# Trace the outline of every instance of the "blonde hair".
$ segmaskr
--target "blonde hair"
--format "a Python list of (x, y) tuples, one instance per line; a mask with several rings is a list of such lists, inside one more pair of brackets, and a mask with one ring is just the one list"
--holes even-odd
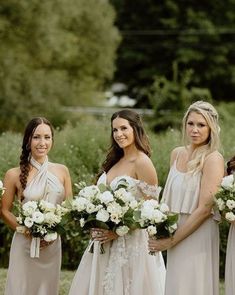
[(201, 171), (203, 167), (206, 157), (211, 153), (219, 149), (220, 145), (220, 141), (219, 136), (220, 129), (218, 121), (218, 114), (216, 110), (210, 103), (202, 101), (197, 101), (191, 105), (190, 105), (184, 116), (183, 121), (183, 137), (185, 145), (187, 146), (188, 140), (186, 135), (186, 131), (187, 121), (188, 117), (191, 112), (195, 112), (202, 115), (206, 121), (209, 127), (209, 135), (206, 144), (197, 148), (192, 155), (192, 159), (188, 163), (188, 172), (195, 173)]

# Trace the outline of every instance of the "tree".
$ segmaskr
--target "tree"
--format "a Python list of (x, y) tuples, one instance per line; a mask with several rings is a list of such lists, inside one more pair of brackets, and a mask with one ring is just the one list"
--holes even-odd
[[(177, 1), (171, 0), (161, 1), (148, 0), (144, 1), (138, 0), (133, 1), (117, 0), (111, 0), (117, 11), (117, 25), (124, 37), (118, 52), (117, 70), (115, 78), (118, 81), (127, 83), (132, 92), (137, 88), (136, 94), (137, 98), (140, 93), (142, 88), (147, 87), (152, 84), (154, 75), (164, 75), (168, 80), (171, 76), (171, 66), (174, 61), (178, 63), (180, 72), (189, 69), (193, 69), (192, 84), (198, 87), (209, 88), (214, 99), (234, 100), (235, 85), (234, 81), (235, 73), (235, 53), (234, 49), (235, 35), (235, 0), (217, 1), (210, 0), (205, 2), (193, 0), (189, 1), (181, 0)], [(147, 105), (143, 99), (144, 95), (140, 95), (139, 100), (139, 104)]]
[(107, 0), (53, 0), (49, 1), (23, 0), (19, 1), (13, 0), (2, 0), (0, 6), (0, 35), (1, 39), (0, 58), (0, 102), (1, 106), (0, 117), (0, 130), (5, 130), (11, 123), (14, 130), (18, 128), (25, 119), (37, 114), (45, 114), (50, 117), (60, 116), (57, 111), (60, 105), (83, 105), (97, 99), (99, 92), (107, 81), (111, 79), (114, 71), (114, 63), (116, 51), (120, 38), (118, 31), (113, 25), (115, 16), (114, 10)]

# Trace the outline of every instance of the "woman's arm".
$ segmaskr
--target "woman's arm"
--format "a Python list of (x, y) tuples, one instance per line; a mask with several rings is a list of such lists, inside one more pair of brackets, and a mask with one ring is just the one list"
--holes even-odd
[(19, 174), (16, 167), (12, 169), (8, 170), (4, 178), (4, 182), (5, 191), (2, 197), (2, 202), (1, 211), (3, 220), (14, 230), (15, 230), (18, 225), (16, 218), (12, 212), (11, 212), (13, 205), (14, 199), (17, 192), (17, 188), (16, 184), (19, 177)]
[(156, 251), (162, 251), (170, 248), (176, 245), (187, 237), (200, 227), (200, 226), (205, 220), (211, 216), (211, 211), (213, 206), (214, 200), (214, 195), (217, 191), (222, 180), (224, 172), (224, 162), (222, 156), (217, 152), (215, 152), (208, 156), (208, 157), (205, 161), (202, 173), (201, 186), (200, 191), (199, 202), (198, 206), (189, 217), (183, 225), (179, 227), (172, 238), (163, 239), (157, 240), (149, 240), (149, 249)]
[(71, 179), (69, 171), (67, 167), (63, 165), (64, 169), (64, 184), (65, 194), (65, 198), (68, 198), (73, 196), (72, 189)]

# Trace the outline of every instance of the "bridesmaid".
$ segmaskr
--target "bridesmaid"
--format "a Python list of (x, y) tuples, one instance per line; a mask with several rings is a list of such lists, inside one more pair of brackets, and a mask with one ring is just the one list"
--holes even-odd
[(11, 211), (15, 197), (23, 203), (32, 200), (36, 200), (43, 199), (54, 204), (62, 202), (64, 198), (72, 195), (71, 182), (68, 169), (64, 165), (48, 162), (47, 155), (51, 148), (53, 143), (53, 130), (51, 124), (47, 119), (38, 117), (31, 120), (28, 124), (25, 130), (22, 146), (22, 151), (20, 159), (20, 166), (7, 171), (4, 181), (4, 186), (6, 190), (2, 198), (2, 216), (5, 221), (15, 232), (10, 251), (10, 258), (5, 291), (5, 295), (57, 295), (58, 293), (60, 268), (61, 264), (61, 242), (60, 237), (51, 244), (41, 240), (40, 247), (40, 258), (30, 258), (30, 251), (31, 237), (28, 233), (23, 234), (17, 232), (17, 223), (16, 218)]
[(165, 295), (219, 295), (219, 234), (218, 223), (215, 215), (212, 209), (213, 205), (213, 196), (217, 191), (222, 179), (224, 172), (224, 163), (223, 158), (218, 151), (219, 141), (219, 136), (218, 115), (215, 109), (211, 104), (201, 101), (197, 101), (188, 108), (183, 120), (183, 133), (186, 140), (185, 145), (174, 149), (171, 155), (171, 167), (165, 187), (163, 197), (169, 206), (171, 211), (179, 214), (178, 228), (173, 237), (157, 240), (149, 240), (149, 249), (152, 251), (159, 251), (168, 250), (167, 255), (167, 269)]
[[(235, 248), (235, 227), (234, 223), (231, 223), (228, 239), (227, 246), (226, 256), (225, 277), (225, 294), (228, 295), (234, 295), (235, 293), (235, 254), (234, 256)], [(235, 173), (235, 155), (227, 164), (227, 174), (229, 175)]]

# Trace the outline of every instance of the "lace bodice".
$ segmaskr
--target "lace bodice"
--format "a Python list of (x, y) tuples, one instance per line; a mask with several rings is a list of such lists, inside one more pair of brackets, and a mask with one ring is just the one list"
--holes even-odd
[[(138, 200), (142, 199), (144, 195), (145, 195), (158, 199), (160, 191), (161, 191), (161, 187), (160, 187), (156, 185), (150, 185), (145, 182), (146, 181), (139, 180), (127, 175), (121, 175), (123, 176), (118, 176), (113, 179), (110, 184), (109, 184), (112, 190), (115, 190), (118, 184), (123, 178), (128, 184), (128, 190), (131, 191), (136, 198)], [(104, 172), (99, 178), (97, 182), (98, 185), (102, 183), (106, 185), (107, 185), (107, 174)]]

